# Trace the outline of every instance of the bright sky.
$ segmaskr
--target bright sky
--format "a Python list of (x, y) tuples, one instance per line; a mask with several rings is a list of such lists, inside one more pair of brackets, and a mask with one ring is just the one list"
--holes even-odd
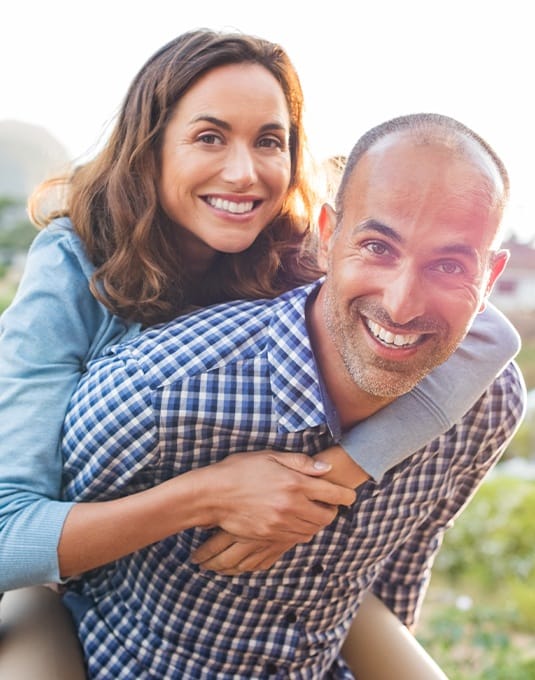
[(497, 149), (510, 171), (513, 197), (506, 225), (523, 240), (535, 238), (535, 204), (533, 200), (535, 148), (535, 108), (534, 85), (535, 49), (531, 0), (327, 0), (323, 3), (309, 0), (146, 0), (77, 2), (8, 0), (2, 10), (0, 120), (15, 119), (46, 127), (75, 159), (91, 152), (114, 115), (133, 76), (152, 53), (175, 35), (193, 28), (237, 29), (280, 42), (290, 55), (300, 75), (306, 98), (309, 135), (319, 158), (346, 153), (364, 130), (393, 116), (416, 111), (433, 111), (451, 115), (472, 127)]

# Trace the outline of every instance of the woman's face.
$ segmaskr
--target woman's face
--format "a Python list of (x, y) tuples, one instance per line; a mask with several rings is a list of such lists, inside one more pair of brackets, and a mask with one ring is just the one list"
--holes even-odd
[(261, 65), (246, 63), (220, 66), (208, 72), (188, 90), (177, 105), (164, 134), (159, 192), (160, 203), (168, 216), (183, 232), (183, 242), (188, 261), (194, 268), (207, 266), (216, 251), (235, 254), (248, 248), (267, 225), (277, 216), (286, 197), (291, 175), (291, 159), (289, 147), (290, 117), (283, 90), (272, 74)]

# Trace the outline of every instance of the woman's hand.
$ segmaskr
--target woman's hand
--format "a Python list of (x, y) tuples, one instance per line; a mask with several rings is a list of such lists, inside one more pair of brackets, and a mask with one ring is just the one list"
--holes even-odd
[[(197, 564), (204, 570), (211, 570), (226, 575), (234, 575), (245, 572), (265, 570), (269, 568), (288, 550), (294, 547), (297, 543), (308, 542), (316, 533), (333, 520), (337, 513), (339, 503), (336, 508), (331, 506), (330, 521), (325, 524), (315, 523), (307, 528), (316, 530), (302, 535), (296, 540), (289, 535), (284, 539), (271, 539), (249, 540), (223, 530), (219, 531), (211, 537), (192, 554), (192, 561)], [(292, 469), (299, 469), (302, 474), (310, 474), (305, 471), (312, 465), (312, 475), (318, 475), (318, 467), (313, 466), (314, 461), (328, 464), (322, 475), (323, 480), (332, 482), (352, 490), (368, 479), (368, 475), (359, 467), (341, 447), (336, 446), (325, 450), (312, 458), (305, 456), (306, 460), (301, 457), (305, 454), (281, 454), (289, 458), (277, 458), (282, 464), (286, 464)], [(277, 452), (272, 452), (276, 457), (281, 455)]]
[(267, 570), (287, 551), (296, 546), (295, 542), (241, 540), (237, 537), (224, 531), (220, 530), (193, 552), (191, 558), (193, 563), (198, 564), (202, 570), (208, 570), (231, 576), (247, 572)]
[(279, 541), (288, 544), (308, 541), (322, 528), (332, 522), (340, 505), (350, 506), (356, 498), (354, 490), (339, 482), (329, 481), (322, 477), (332, 470), (331, 463), (313, 459), (305, 454), (268, 451), (233, 454), (217, 464), (201, 469), (213, 479), (205, 480), (205, 486), (213, 490), (206, 501), (211, 519), (210, 525), (217, 526), (242, 539)]

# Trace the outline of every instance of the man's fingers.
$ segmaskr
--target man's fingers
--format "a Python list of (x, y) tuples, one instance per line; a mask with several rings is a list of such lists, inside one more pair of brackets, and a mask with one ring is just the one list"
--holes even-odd
[[(331, 471), (332, 463), (326, 460), (315, 459), (304, 454), (288, 452), (281, 453), (271, 452), (270, 457), (285, 467), (299, 473), (320, 478), (315, 480), (310, 480), (312, 491), (311, 500), (315, 500), (332, 505), (342, 505), (349, 506), (355, 501), (356, 495), (354, 489), (351, 485), (332, 481), (322, 480), (321, 476)], [(334, 447), (321, 454), (326, 456), (331, 451), (335, 451), (339, 447)], [(343, 454), (345, 458), (349, 458), (348, 454)]]

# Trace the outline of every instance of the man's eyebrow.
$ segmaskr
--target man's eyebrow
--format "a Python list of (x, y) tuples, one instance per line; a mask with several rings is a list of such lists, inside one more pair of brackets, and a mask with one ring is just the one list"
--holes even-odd
[[(229, 131), (233, 128), (228, 122), (213, 116), (200, 114), (192, 119), (190, 123), (205, 122), (221, 128), (225, 130)], [(286, 131), (286, 126), (279, 122), (274, 121), (265, 124), (260, 127), (259, 132), (262, 133), (270, 131)]]
[(398, 232), (384, 224), (374, 219), (368, 219), (355, 226), (353, 233), (356, 234), (365, 231), (369, 231), (378, 233), (399, 243), (403, 243), (403, 238)]
[(437, 254), (444, 255), (451, 255), (449, 256), (458, 255), (463, 256), (472, 259), (476, 261), (480, 258), (475, 248), (474, 248), (465, 244), (458, 243), (460, 244), (454, 244), (446, 245), (438, 249), (437, 250)]
[[(353, 231), (354, 235), (363, 232), (368, 231), (380, 234), (398, 243), (402, 244), (404, 241), (403, 237), (394, 229), (374, 219), (368, 219), (356, 226)], [(436, 255), (459, 256), (463, 256), (471, 259), (477, 261), (479, 257), (476, 249), (463, 243), (447, 244), (436, 249)]]

